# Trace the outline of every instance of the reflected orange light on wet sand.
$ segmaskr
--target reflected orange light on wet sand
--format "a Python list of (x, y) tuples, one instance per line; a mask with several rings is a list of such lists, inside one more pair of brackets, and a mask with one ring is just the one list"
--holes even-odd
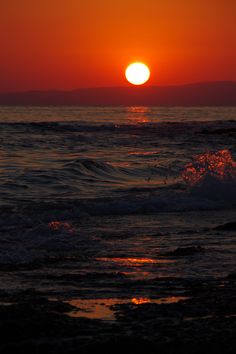
[(66, 314), (71, 317), (84, 317), (92, 319), (112, 320), (113, 321), (116, 319), (114, 307), (116, 305), (126, 305), (131, 304), (129, 305), (139, 306), (147, 304), (156, 304), (156, 305), (176, 303), (189, 299), (188, 297), (180, 296), (171, 296), (157, 299), (153, 299), (146, 297), (134, 297), (131, 299), (126, 298), (126, 299), (113, 298), (103, 299), (73, 299), (65, 302), (75, 307), (76, 309)]
[(132, 303), (136, 305), (140, 305), (150, 303), (159, 304), (168, 304), (177, 303), (181, 301), (187, 300), (188, 298), (189, 297), (179, 296), (168, 296), (170, 297), (166, 297), (157, 299), (152, 299), (145, 297), (135, 298), (137, 297), (132, 298), (131, 303)]
[(152, 301), (148, 298), (132, 298), (131, 302), (136, 305), (145, 304), (145, 303), (149, 303)]

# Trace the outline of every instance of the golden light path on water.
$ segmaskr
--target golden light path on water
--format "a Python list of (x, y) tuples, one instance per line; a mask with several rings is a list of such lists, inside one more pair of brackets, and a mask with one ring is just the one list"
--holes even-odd
[(134, 258), (130, 257), (124, 258), (114, 257), (108, 258), (110, 257), (102, 257), (104, 258), (99, 258), (95, 259), (98, 261), (107, 262), (112, 262), (124, 265), (131, 266), (138, 266), (146, 264), (152, 264), (169, 263), (173, 263), (174, 261), (175, 260), (161, 259), (142, 258)]

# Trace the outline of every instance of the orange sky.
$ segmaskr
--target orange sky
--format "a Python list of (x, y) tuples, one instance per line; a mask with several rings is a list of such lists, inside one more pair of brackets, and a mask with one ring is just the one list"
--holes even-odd
[(143, 61), (149, 65), (152, 75), (148, 85), (164, 85), (203, 81), (222, 80), (236, 80), (236, 0), (230, 0), (116, 0), (0, 0), (0, 91), (7, 91), (37, 89), (71, 89), (83, 87), (114, 86), (128, 85), (124, 76), (125, 67), (132, 61)]

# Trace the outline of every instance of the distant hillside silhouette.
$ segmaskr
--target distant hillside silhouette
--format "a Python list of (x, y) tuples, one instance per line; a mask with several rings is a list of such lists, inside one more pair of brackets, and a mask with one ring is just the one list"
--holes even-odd
[(95, 88), (81, 89), (70, 91), (36, 91), (9, 93), (0, 93), (0, 105), (67, 105), (90, 106), (120, 106), (118, 105), (129, 106), (137, 105), (146, 106), (236, 106), (236, 82), (226, 81), (219, 82), (197, 83), (178, 86), (153, 86), (131, 87)]

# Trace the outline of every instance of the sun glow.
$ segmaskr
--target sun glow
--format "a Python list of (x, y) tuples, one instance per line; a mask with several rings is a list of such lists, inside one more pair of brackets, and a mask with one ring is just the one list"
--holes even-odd
[(150, 72), (149, 68), (145, 64), (137, 62), (135, 63), (133, 63), (128, 66), (125, 73), (126, 78), (128, 81), (129, 82), (134, 85), (141, 85), (145, 83), (149, 80), (150, 76)]

